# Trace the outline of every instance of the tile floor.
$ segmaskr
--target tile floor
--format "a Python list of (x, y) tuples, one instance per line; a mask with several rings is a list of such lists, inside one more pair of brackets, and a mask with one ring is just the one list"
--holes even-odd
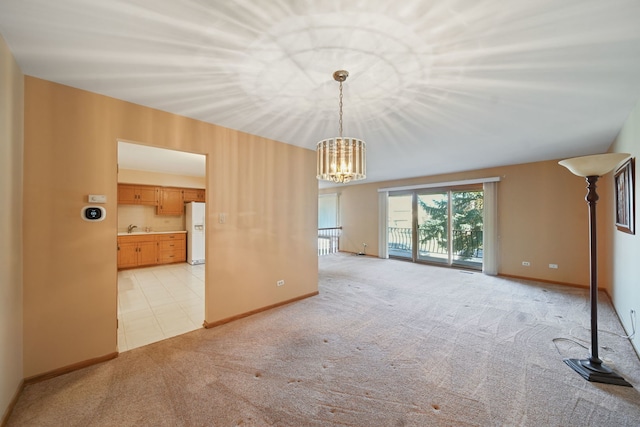
[(118, 345), (119, 353), (201, 328), (204, 320), (204, 265), (193, 266), (187, 263), (175, 264), (118, 271)]

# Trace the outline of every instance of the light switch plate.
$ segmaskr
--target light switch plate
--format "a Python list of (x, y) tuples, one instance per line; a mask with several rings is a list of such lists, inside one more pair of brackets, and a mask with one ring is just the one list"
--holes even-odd
[(89, 195), (88, 198), (88, 202), (91, 203), (106, 203), (107, 201), (106, 195)]

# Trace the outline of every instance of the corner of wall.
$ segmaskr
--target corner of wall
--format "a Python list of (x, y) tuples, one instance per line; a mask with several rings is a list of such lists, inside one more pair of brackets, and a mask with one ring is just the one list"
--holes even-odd
[(3, 296), (0, 300), (0, 346), (3, 350), (0, 354), (0, 414), (3, 414), (0, 423), (3, 425), (18, 397), (23, 385), (23, 289), (22, 220), (24, 128), (24, 77), (3, 38), (0, 36), (0, 92), (5, 99), (0, 104), (0, 180), (3, 184), (0, 188), (0, 198), (6, 208), (0, 211), (0, 232), (3, 237), (0, 241), (0, 292)]
[[(613, 224), (615, 204), (610, 202), (611, 208), (610, 232), (611, 236), (611, 288), (610, 293), (613, 305), (625, 330), (630, 334), (633, 330), (638, 328), (638, 318), (640, 314), (640, 282), (638, 278), (640, 271), (637, 261), (640, 257), (640, 235), (636, 229), (636, 234), (629, 234), (617, 230)], [(636, 160), (635, 165), (634, 192), (636, 211), (635, 224), (638, 228), (638, 206), (640, 194), (638, 176), (638, 163), (637, 158), (640, 154), (640, 100), (631, 111), (619, 134), (611, 146), (609, 151), (630, 153)], [(630, 340), (636, 351), (640, 356), (640, 336), (637, 334)], [(635, 317), (631, 315), (632, 309), (635, 313)]]

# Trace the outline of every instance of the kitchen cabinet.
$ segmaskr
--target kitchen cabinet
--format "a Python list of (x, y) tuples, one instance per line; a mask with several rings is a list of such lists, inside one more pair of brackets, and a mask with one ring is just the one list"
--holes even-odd
[(193, 202), (205, 202), (205, 189), (185, 188), (183, 190), (183, 199), (184, 203)]
[(191, 188), (165, 187), (134, 184), (118, 184), (118, 204), (128, 204), (149, 205), (157, 207), (157, 213), (163, 215), (179, 215), (183, 213), (183, 204), (190, 202), (205, 202), (206, 197), (206, 193), (205, 189)]
[(118, 204), (133, 204), (157, 206), (158, 202), (158, 188), (154, 186), (123, 184), (118, 184)]
[(117, 263), (118, 269), (137, 267), (141, 266), (154, 265), (158, 263), (158, 244), (156, 240), (156, 235), (137, 235), (133, 236), (117, 236), (118, 248)]
[(186, 261), (186, 233), (174, 233), (172, 234), (160, 234), (157, 236), (158, 240), (159, 256), (159, 263), (162, 264)]
[(184, 211), (183, 191), (179, 188), (161, 187), (159, 189), (159, 198), (156, 213), (159, 215), (182, 215)]
[(127, 235), (121, 235), (117, 236), (118, 248), (117, 264), (118, 269), (133, 268), (152, 265), (173, 263), (186, 261), (186, 233), (178, 233), (150, 233)]

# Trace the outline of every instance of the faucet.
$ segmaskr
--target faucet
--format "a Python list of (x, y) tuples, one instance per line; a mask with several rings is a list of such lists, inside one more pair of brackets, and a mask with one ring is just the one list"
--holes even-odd
[(133, 229), (138, 228), (136, 225), (131, 224), (128, 226), (127, 233), (132, 233)]

